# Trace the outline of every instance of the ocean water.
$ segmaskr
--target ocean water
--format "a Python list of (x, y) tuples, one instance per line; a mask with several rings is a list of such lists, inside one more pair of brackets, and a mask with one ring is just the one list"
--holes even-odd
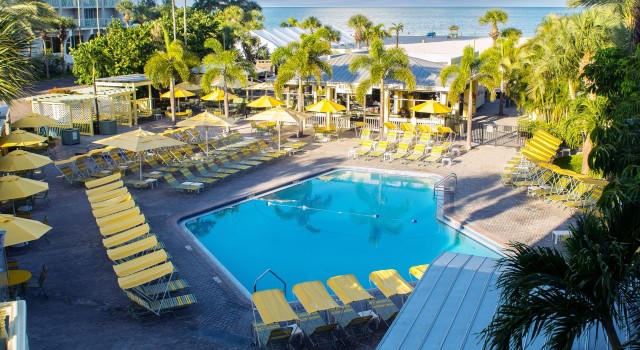
[[(393, 23), (404, 23), (404, 28), (402, 35), (424, 35), (428, 32), (435, 31), (438, 36), (448, 34), (448, 28), (453, 25), (459, 26), (459, 35), (468, 36), (488, 36), (490, 25), (483, 26), (478, 23), (478, 19), (490, 8), (484, 7), (432, 7), (368, 8), (334, 8), (324, 7), (320, 8), (308, 7), (264, 7), (263, 12), (265, 20), (264, 24), (266, 28), (279, 27), (281, 22), (291, 17), (301, 20), (310, 16), (315, 16), (324, 24), (329, 24), (350, 34), (354, 31), (347, 26), (348, 19), (355, 14), (364, 14), (374, 23), (383, 23), (387, 28)], [(535, 33), (536, 28), (545, 16), (552, 14), (563, 15), (576, 12), (579, 10), (560, 7), (505, 7), (501, 9), (508, 13), (509, 18), (507, 23), (499, 25), (499, 28), (515, 27), (522, 31), (524, 37), (532, 37)]]

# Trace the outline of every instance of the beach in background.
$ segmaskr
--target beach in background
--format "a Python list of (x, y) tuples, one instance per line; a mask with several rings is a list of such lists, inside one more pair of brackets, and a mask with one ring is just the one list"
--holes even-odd
[[(265, 19), (264, 24), (265, 28), (279, 27), (281, 22), (291, 17), (301, 20), (310, 16), (315, 16), (324, 24), (328, 24), (347, 32), (354, 31), (347, 26), (348, 19), (355, 14), (364, 14), (374, 23), (383, 23), (387, 28), (393, 23), (401, 23), (405, 26), (402, 35), (423, 36), (428, 32), (435, 31), (437, 36), (446, 36), (449, 32), (448, 28), (453, 25), (458, 26), (460, 35), (486, 37), (490, 30), (490, 26), (483, 26), (478, 23), (478, 19), (490, 8), (486, 7), (429, 7), (375, 8), (283, 7), (264, 7), (263, 12)], [(569, 9), (562, 7), (501, 7), (500, 9), (508, 13), (509, 19), (507, 23), (500, 26), (500, 28), (514, 27), (520, 29), (525, 37), (531, 37), (535, 34), (535, 30), (545, 16), (552, 14), (563, 15), (576, 12), (576, 9)]]

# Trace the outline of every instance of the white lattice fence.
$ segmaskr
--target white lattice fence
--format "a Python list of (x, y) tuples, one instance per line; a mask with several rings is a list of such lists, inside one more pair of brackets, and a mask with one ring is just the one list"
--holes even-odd
[(81, 134), (89, 135), (93, 136), (93, 122), (94, 112), (93, 105), (92, 101), (88, 100), (70, 105), (71, 115), (72, 115), (73, 127), (78, 128)]

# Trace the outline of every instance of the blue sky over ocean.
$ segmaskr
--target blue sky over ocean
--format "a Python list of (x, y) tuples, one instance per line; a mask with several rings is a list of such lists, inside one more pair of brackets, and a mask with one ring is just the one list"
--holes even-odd
[(264, 7), (282, 6), (285, 7), (566, 7), (566, 0), (519, 0), (512, 2), (506, 2), (502, 0), (432, 0), (426, 1), (404, 0), (397, 0), (393, 1), (385, 0), (319, 0), (314, 1), (302, 0), (258, 0), (257, 2)]

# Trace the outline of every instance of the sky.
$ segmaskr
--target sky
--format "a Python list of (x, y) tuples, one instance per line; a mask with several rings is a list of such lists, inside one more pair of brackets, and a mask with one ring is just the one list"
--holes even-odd
[(506, 2), (503, 0), (426, 0), (397, 0), (393, 1), (385, 0), (257, 0), (261, 7), (267, 7), (281, 6), (290, 7), (435, 7), (455, 7), (459, 6), (464, 7), (559, 7), (566, 7), (566, 0), (518, 0), (510, 2)]

